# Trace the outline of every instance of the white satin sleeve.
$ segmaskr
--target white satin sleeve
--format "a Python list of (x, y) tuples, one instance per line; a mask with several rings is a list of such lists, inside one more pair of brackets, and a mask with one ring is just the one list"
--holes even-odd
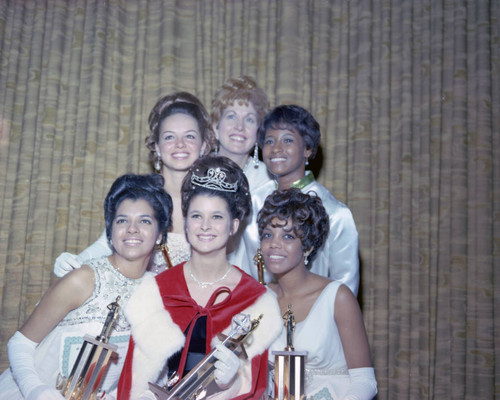
[(312, 264), (311, 271), (318, 274), (343, 283), (357, 296), (359, 285), (359, 266), (358, 243), (358, 233), (350, 210), (346, 206), (338, 208), (333, 214), (330, 214), (330, 231), (323, 248), (321, 248)]

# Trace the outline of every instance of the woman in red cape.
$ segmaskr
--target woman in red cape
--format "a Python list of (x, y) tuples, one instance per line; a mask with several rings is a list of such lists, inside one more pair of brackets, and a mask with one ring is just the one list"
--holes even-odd
[[(275, 295), (237, 267), (229, 264), (226, 257), (227, 241), (237, 232), (239, 224), (249, 213), (251, 205), (247, 179), (237, 165), (225, 157), (205, 157), (195, 163), (183, 182), (182, 205), (187, 239), (192, 249), (191, 259), (155, 277), (147, 277), (132, 296), (125, 311), (131, 326), (132, 334), (128, 352), (118, 389), (118, 399), (155, 399), (154, 395), (148, 389), (148, 381), (163, 384), (176, 371), (180, 378), (190, 371), (208, 352), (215, 348), (215, 381), (218, 391), (209, 398), (216, 399), (259, 399), (265, 391), (267, 376), (267, 349), (284, 327)], [(217, 333), (229, 333), (233, 316), (241, 313), (248, 314), (252, 320), (262, 315), (259, 325), (244, 344), (248, 359), (242, 360), (218, 341)]]

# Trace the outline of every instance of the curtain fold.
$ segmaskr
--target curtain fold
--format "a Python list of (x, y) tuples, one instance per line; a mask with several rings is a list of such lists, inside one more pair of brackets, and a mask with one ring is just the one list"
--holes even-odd
[(0, 2), (0, 310), (0, 367), (7, 368), (6, 342), (27, 317), (53, 279), (53, 261), (63, 251), (78, 253), (98, 238), (104, 227), (102, 206), (105, 195), (115, 178), (127, 172), (151, 172), (144, 140), (149, 131), (147, 119), (151, 108), (161, 96), (178, 89), (194, 93), (208, 106), (216, 90), (228, 77), (250, 74), (269, 95), (272, 105), (294, 102), (310, 110), (322, 126), (321, 150), (311, 166), (319, 181), (352, 210), (360, 237), (361, 284), (359, 298), (363, 312), (379, 387), (379, 399), (488, 399), (500, 397), (500, 272), (500, 0), (394, 0), (390, 1), (292, 0), (75, 0), (7, 0)]

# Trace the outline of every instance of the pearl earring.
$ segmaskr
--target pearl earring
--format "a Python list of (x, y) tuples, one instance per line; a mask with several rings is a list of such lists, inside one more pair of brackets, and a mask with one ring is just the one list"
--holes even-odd
[(306, 255), (304, 255), (304, 265), (307, 266), (309, 261), (308, 260), (308, 256)]

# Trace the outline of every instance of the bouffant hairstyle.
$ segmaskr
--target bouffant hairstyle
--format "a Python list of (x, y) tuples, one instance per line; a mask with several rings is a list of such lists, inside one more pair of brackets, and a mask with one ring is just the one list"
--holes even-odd
[(270, 108), (269, 99), (264, 90), (258, 87), (254, 79), (248, 76), (243, 76), (235, 78), (229, 78), (217, 91), (212, 101), (211, 108), (211, 123), (216, 126), (219, 122), (224, 109), (232, 105), (237, 102), (241, 105), (249, 105), (251, 102), (257, 113), (259, 125)]
[[(146, 145), (150, 151), (149, 157), (150, 161), (154, 163), (157, 158), (155, 145), (159, 142), (159, 131), (162, 121), (169, 116), (178, 113), (189, 115), (195, 119), (198, 123), (202, 140), (207, 146), (204, 153), (207, 154), (214, 148), (216, 142), (215, 135), (210, 123), (210, 118), (208, 112), (199, 99), (190, 93), (186, 92), (174, 92), (163, 97), (155, 104), (149, 116), (148, 121), (151, 133), (145, 140)], [(178, 102), (184, 105), (177, 108), (175, 113), (173, 108), (166, 110)], [(190, 104), (190, 107), (185, 104)]]
[[(232, 218), (236, 218), (241, 221), (247, 217), (251, 210), (251, 198), (249, 192), (249, 188), (248, 181), (241, 168), (234, 162), (227, 157), (219, 156), (207, 156), (197, 160), (190, 169), (183, 181), (182, 188), (182, 208), (183, 216), (186, 217), (191, 201), (195, 196), (200, 195), (216, 196), (224, 199), (227, 203)], [(233, 189), (236, 184), (235, 192)]]
[(257, 135), (257, 140), (260, 147), (264, 147), (265, 136), (268, 129), (287, 129), (295, 132), (301, 135), (307, 149), (311, 150), (310, 160), (315, 157), (320, 141), (321, 136), (319, 123), (315, 119), (308, 111), (301, 107), (296, 105), (280, 105), (272, 110), (270, 113), (265, 116), (264, 120), (260, 126)]
[[(310, 267), (318, 251), (323, 245), (329, 233), (329, 217), (320, 198), (313, 192), (305, 194), (296, 188), (290, 188), (285, 190), (275, 191), (267, 197), (263, 206), (258, 215), (257, 219), (259, 235), (262, 239), (263, 230), (268, 226), (285, 226), (290, 219), (293, 233), (301, 240), (303, 252), (313, 249), (308, 257)], [(277, 223), (276, 218), (282, 223)]]
[(117, 209), (123, 201), (129, 199), (135, 201), (142, 199), (148, 202), (154, 211), (154, 217), (158, 224), (159, 230), (162, 234), (162, 244), (166, 242), (167, 233), (171, 226), (171, 216), (173, 204), (170, 195), (163, 190), (164, 180), (160, 174), (145, 175), (126, 174), (116, 179), (109, 191), (104, 203), (104, 210), (107, 240), (111, 242), (113, 222), (116, 216)]

